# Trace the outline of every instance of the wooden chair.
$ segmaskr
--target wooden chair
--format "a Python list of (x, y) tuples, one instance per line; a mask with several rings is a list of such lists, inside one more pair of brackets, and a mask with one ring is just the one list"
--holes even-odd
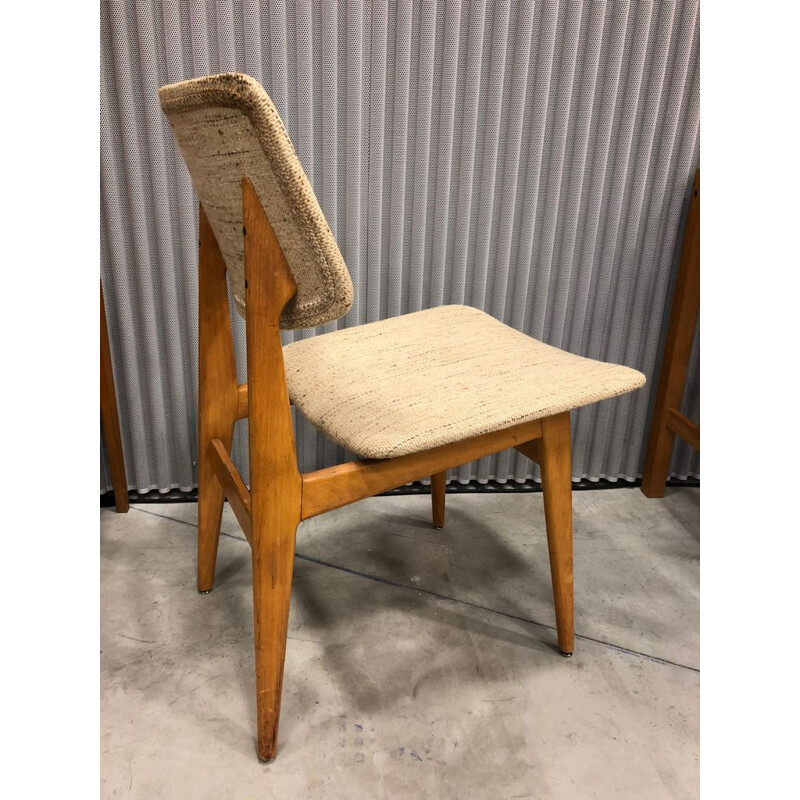
[(129, 509), (128, 488), (124, 460), (111, 355), (107, 326), (102, 286), (101, 282), (100, 293), (100, 409), (114, 493), (115, 508), (118, 513), (127, 513)]
[[(339, 251), (274, 106), (256, 81), (243, 75), (225, 73), (162, 87), (159, 95), (199, 195), (199, 339), (198, 590), (212, 590), (223, 502), (227, 497), (252, 549), (258, 743), (258, 758), (271, 761), (276, 751), (296, 531), (301, 521), (431, 474), (434, 526), (444, 525), (445, 470), (512, 446), (541, 465), (559, 650), (568, 657), (574, 651), (573, 610), (570, 414), (572, 408), (634, 390), (645, 382), (636, 370), (574, 356), (525, 336), (475, 309), (459, 306), (437, 308), (281, 345), (280, 329), (315, 326), (342, 316), (352, 303), (352, 285)], [(303, 474), (298, 469), (290, 407), (292, 402), (318, 429), (363, 459)], [(237, 384), (225, 273), (229, 274), (236, 307), (246, 318), (248, 383)], [(234, 422), (248, 417), (251, 489), (246, 487), (230, 457)]]
[(676, 434), (700, 451), (700, 427), (680, 412), (700, 303), (700, 172), (698, 168), (695, 175), (689, 207), (664, 354), (661, 367), (642, 480), (641, 491), (649, 498), (663, 497)]

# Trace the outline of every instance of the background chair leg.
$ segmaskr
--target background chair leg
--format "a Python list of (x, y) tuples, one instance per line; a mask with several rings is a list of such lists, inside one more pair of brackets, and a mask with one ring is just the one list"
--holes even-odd
[(125, 469), (120, 427), (110, 347), (102, 288), (101, 283), (100, 300), (100, 410), (114, 493), (116, 512), (125, 514), (129, 509), (128, 487)]
[(646, 464), (643, 474), (641, 490), (647, 498), (656, 498), (664, 496), (675, 438), (675, 434), (667, 428), (666, 422), (663, 416), (653, 420), (646, 458)]
[(275, 505), (272, 517), (273, 525), (268, 524), (261, 529), (256, 530), (257, 520), (253, 518), (253, 588), (257, 705), (258, 756), (261, 761), (271, 761), (276, 755), (291, 592), (296, 530), (300, 516), (293, 517)]
[(432, 519), (434, 528), (438, 530), (444, 528), (445, 516), (446, 473), (447, 472), (441, 472), (431, 476)]
[(219, 438), (227, 450), (230, 451), (233, 435), (233, 424), (225, 426), (226, 429), (214, 434), (213, 426), (204, 425), (201, 416), (199, 441), (198, 478), (198, 523), (197, 546), (197, 590), (202, 593), (208, 593), (213, 589), (224, 498), (223, 489), (216, 477), (208, 455), (208, 449), (213, 438)]
[(569, 412), (542, 419), (543, 434), (540, 447), (545, 514), (554, 599), (559, 649), (564, 656), (572, 655), (574, 648), (572, 508), (570, 429)]
[(655, 402), (641, 486), (641, 491), (649, 498), (663, 497), (674, 443), (675, 435), (667, 426), (670, 409), (680, 409), (691, 353), (700, 302), (700, 240), (699, 169), (695, 175), (694, 184), (688, 212), (681, 257), (670, 315), (669, 324)]

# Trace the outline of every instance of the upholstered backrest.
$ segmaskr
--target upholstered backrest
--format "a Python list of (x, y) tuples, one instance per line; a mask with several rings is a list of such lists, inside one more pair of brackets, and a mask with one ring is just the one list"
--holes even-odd
[(162, 87), (159, 92), (160, 105), (169, 120), (196, 189), (226, 263), (237, 308), (243, 316), (246, 312), (242, 225), (242, 175), (250, 177), (273, 228), (299, 290), (282, 315), (281, 327), (287, 329), (311, 327), (342, 317), (352, 305), (353, 288), (347, 268), (317, 200), (274, 105), (259, 83), (245, 74), (227, 73), (198, 78)]

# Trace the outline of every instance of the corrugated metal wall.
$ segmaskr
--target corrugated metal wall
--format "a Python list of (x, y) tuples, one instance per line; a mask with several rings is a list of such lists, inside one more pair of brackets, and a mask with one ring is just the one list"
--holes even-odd
[[(531, 0), (411, 2), (165, 2), (109, 2), (101, 4), (102, 267), (129, 481), (138, 491), (193, 487), (196, 477), (196, 199), (155, 94), (161, 84), (219, 71), (245, 71), (263, 82), (284, 120), (349, 266), (357, 294), (353, 309), (338, 325), (356, 325), (444, 303), (472, 304), (530, 335), (582, 355), (628, 364), (648, 374), (645, 390), (574, 414), (574, 476), (633, 479), (640, 474), (655, 381), (691, 182), (699, 157), (699, 34), (697, 2), (535, 2)], [(537, 468), (517, 453), (504, 453), (453, 471), (459, 480), (538, 478)], [(300, 420), (297, 445), (302, 470), (333, 464), (345, 454)], [(699, 474), (699, 456), (680, 443), (671, 464), (673, 475)], [(699, 419), (699, 358), (694, 352), (684, 412)], [(234, 455), (247, 480), (246, 423), (238, 423)], [(235, 315), (237, 356), (244, 381), (244, 322)], [(111, 486), (102, 454), (101, 490)]]

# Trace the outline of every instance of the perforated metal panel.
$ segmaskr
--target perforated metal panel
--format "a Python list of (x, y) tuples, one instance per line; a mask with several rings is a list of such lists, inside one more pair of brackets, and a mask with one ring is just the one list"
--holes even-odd
[[(197, 361), (196, 199), (155, 93), (163, 84), (214, 72), (243, 70), (263, 83), (281, 114), (351, 271), (357, 299), (341, 325), (359, 324), (444, 303), (473, 304), (520, 330), (575, 353), (630, 365), (648, 374), (649, 385), (635, 394), (576, 412), (573, 424), (573, 476), (633, 479), (640, 474), (651, 406), (691, 182), (699, 157), (698, 3), (504, 1), (415, 3), (202, 2), (120, 3), (101, 3), (101, 262), (128, 474), (132, 487), (141, 491), (195, 486)], [(517, 453), (504, 453), (454, 471), (459, 480), (539, 477), (536, 467)], [(297, 439), (302, 469), (333, 464), (347, 456), (300, 420)], [(699, 356), (696, 342), (683, 410), (695, 420), (699, 413)], [(671, 474), (698, 475), (700, 458), (687, 445), (677, 445)], [(246, 423), (239, 422), (233, 455), (247, 480)], [(246, 380), (243, 323), (233, 315), (240, 380)], [(101, 469), (101, 491), (108, 487), (107, 472)]]

